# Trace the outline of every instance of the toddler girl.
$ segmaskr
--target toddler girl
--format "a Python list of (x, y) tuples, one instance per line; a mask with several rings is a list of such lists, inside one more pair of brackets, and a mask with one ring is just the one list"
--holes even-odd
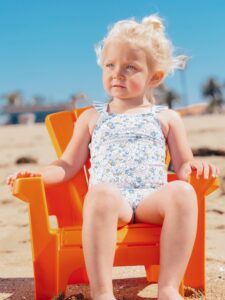
[[(133, 20), (127, 20), (116, 23), (96, 49), (98, 60), (103, 72), (103, 84), (106, 91), (111, 97), (111, 101), (106, 104), (98, 105), (84, 112), (76, 123), (73, 136), (62, 157), (48, 166), (38, 174), (26, 171), (9, 176), (7, 181), (10, 186), (17, 177), (42, 175), (45, 185), (62, 182), (68, 180), (76, 174), (85, 162), (90, 151), (91, 161), (89, 189), (84, 201), (82, 234), (83, 238), (83, 246), (86, 266), (89, 278), (92, 298), (96, 300), (110, 300), (114, 299), (112, 283), (112, 269), (116, 245), (117, 227), (134, 222), (162, 224), (162, 228), (160, 244), (160, 270), (158, 296), (159, 300), (174, 300), (182, 299), (178, 292), (179, 285), (185, 271), (192, 249), (195, 238), (197, 223), (197, 204), (195, 191), (187, 181), (189, 174), (195, 169), (197, 177), (218, 176), (218, 169), (213, 165), (194, 159), (188, 143), (183, 123), (177, 113), (169, 109), (155, 105), (153, 92), (166, 76), (177, 68), (184, 68), (186, 56), (174, 56), (173, 46), (166, 36), (162, 21), (156, 14), (143, 19), (140, 23)], [(179, 180), (167, 184), (167, 174), (165, 162), (166, 144), (168, 144), (174, 168)]]

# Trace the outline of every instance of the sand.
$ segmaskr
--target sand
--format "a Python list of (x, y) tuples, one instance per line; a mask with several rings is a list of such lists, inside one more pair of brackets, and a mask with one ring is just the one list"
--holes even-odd
[[(55, 154), (46, 130), (44, 124), (35, 124), (31, 125), (12, 125), (0, 127), (0, 149), (1, 153), (0, 170), (0, 289), (0, 300), (7, 299), (34, 299), (32, 262), (29, 231), (27, 205), (11, 195), (10, 189), (5, 184), (5, 178), (10, 174), (22, 169), (29, 169), (36, 171), (56, 158)], [(208, 293), (207, 299), (225, 299), (225, 243), (224, 243), (225, 231), (225, 190), (218, 190), (206, 199), (206, 217), (207, 221), (206, 242), (207, 294)], [(183, 117), (184, 123), (187, 130), (189, 142), (192, 148), (207, 147), (211, 149), (218, 149), (225, 150), (225, 115), (204, 115), (200, 116), (193, 116)], [(115, 290), (119, 299), (156, 299), (156, 285), (150, 285), (146, 282), (143, 267), (131, 267), (129, 268), (116, 268), (113, 273)], [(203, 158), (206, 160), (216, 164), (221, 168), (221, 182), (225, 175), (225, 157), (212, 156)], [(82, 286), (70, 286), (67, 293), (83, 293), (88, 296), (88, 287)], [(37, 160), (38, 163), (17, 165), (16, 160), (23, 156), (32, 158)], [(197, 299), (204, 299), (200, 297)]]

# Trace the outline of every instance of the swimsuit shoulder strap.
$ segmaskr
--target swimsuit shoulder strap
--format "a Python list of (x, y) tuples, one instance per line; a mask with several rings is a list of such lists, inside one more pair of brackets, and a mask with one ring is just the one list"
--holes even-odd
[(94, 101), (93, 105), (94, 107), (99, 113), (103, 113), (107, 111), (107, 103), (103, 102), (98, 101), (100, 102)]
[(152, 110), (152, 112), (157, 113), (159, 113), (169, 108), (167, 107), (169, 106), (163, 105), (153, 105)]

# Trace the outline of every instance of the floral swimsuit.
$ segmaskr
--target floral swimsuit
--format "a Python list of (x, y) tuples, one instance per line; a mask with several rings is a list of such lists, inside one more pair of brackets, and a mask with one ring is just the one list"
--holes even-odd
[(95, 109), (101, 113), (92, 135), (92, 139), (89, 145), (91, 160), (89, 187), (99, 183), (109, 183), (116, 187), (120, 190), (122, 197), (130, 204), (134, 211), (145, 195), (149, 194), (158, 189), (167, 183), (167, 174), (165, 162), (166, 148), (165, 138), (163, 134), (157, 114), (167, 107), (154, 105), (147, 112), (128, 114), (117, 114), (107, 112), (108, 104), (96, 104)]

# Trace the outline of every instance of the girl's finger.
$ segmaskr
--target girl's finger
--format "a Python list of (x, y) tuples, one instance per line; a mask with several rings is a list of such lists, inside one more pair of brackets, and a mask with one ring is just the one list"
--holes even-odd
[(212, 165), (212, 177), (219, 177), (220, 171), (219, 173), (219, 168), (214, 165)]
[(219, 177), (220, 173), (220, 171), (218, 167), (216, 167), (216, 177)]
[(200, 163), (196, 163), (195, 165), (196, 171), (196, 177), (197, 179), (200, 178), (203, 172), (203, 165), (200, 161)]
[(22, 177), (26, 176), (27, 171), (26, 173), (26, 171), (22, 171), (21, 173), (20, 171), (20, 176), (22, 176)]
[(8, 184), (10, 184), (12, 181), (13, 180), (11, 176), (8, 180)]
[(29, 176), (29, 173), (31, 172), (26, 171), (22, 171), (18, 173), (17, 174), (17, 178), (20, 178)]
[(7, 184), (8, 185), (12, 187), (13, 181), (14, 183), (13, 176), (12, 175), (8, 177), (6, 182)]
[(6, 184), (8, 185), (10, 181), (10, 176), (8, 176), (6, 180)]
[(211, 174), (212, 177), (216, 177), (216, 168), (213, 164), (209, 164), (209, 166)]
[(209, 175), (209, 165), (205, 162), (202, 163), (203, 167), (203, 171), (204, 179), (208, 179)]

